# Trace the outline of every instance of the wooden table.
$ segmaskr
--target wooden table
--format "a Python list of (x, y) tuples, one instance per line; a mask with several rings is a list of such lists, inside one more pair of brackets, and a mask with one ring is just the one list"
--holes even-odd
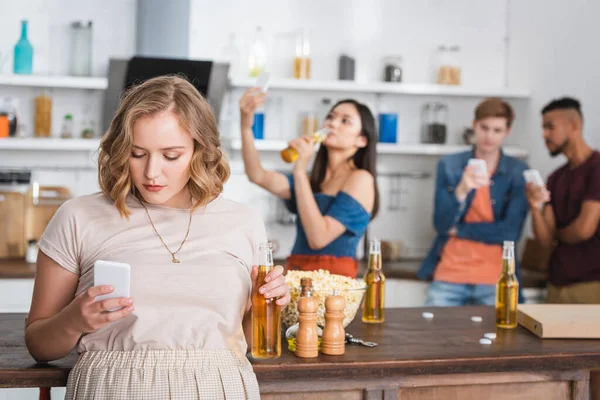
[[(253, 362), (263, 399), (336, 399), (480, 399), (589, 399), (589, 371), (600, 367), (600, 340), (542, 340), (522, 328), (508, 331), (497, 330), (497, 338), (492, 345), (481, 345), (478, 340), (487, 332), (496, 332), (493, 319), (494, 311), (488, 307), (386, 309), (386, 322), (382, 325), (363, 325), (358, 317), (346, 330), (357, 337), (380, 343), (375, 349), (348, 344), (345, 356), (320, 356), (314, 359), (301, 359), (286, 350), (280, 359), (267, 361)], [(23, 314), (0, 314), (0, 387), (37, 387), (65, 385), (69, 371), (77, 357), (72, 355), (47, 365), (36, 365), (27, 352), (23, 340)], [(433, 311), (436, 317), (430, 321), (422, 318), (422, 311)], [(470, 317), (476, 315), (483, 316), (483, 323), (472, 323)]]

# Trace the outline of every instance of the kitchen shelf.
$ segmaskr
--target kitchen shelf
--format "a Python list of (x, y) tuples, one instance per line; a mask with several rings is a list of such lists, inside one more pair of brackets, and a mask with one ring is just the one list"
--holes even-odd
[[(359, 83), (352, 81), (326, 81), (291, 79), (272, 79), (269, 85), (269, 90), (302, 90), (363, 93), (384, 94), (413, 95), (444, 96), (471, 97), (488, 97), (493, 96), (507, 98), (521, 98), (525, 99), (530, 97), (530, 91), (504, 88), (486, 88), (444, 85), (421, 83), (393, 83), (387, 82)], [(255, 86), (256, 79), (235, 79), (230, 82), (230, 87), (235, 88), (247, 88)]]
[(0, 140), (0, 150), (23, 150), (46, 151), (95, 151), (98, 149), (100, 142), (100, 138), (90, 139), (86, 139), (74, 138), (70, 139), (50, 138), (5, 138)]
[[(442, 155), (451, 154), (471, 149), (471, 146), (467, 145), (427, 144), (396, 144), (378, 143), (377, 150), (379, 154), (394, 154), (417, 155)], [(518, 147), (508, 146), (504, 148), (505, 154), (516, 157), (527, 157), (529, 154), (527, 150)]]
[[(472, 147), (465, 145), (413, 144), (397, 144), (377, 143), (377, 154), (384, 154), (413, 155), (429, 155), (434, 156), (450, 154), (468, 150)], [(258, 151), (280, 151), (287, 146), (287, 142), (282, 140), (255, 140), (255, 145)], [(527, 150), (521, 148), (508, 146), (504, 148), (504, 152), (508, 155), (516, 157), (527, 157), (529, 154)], [(230, 150), (241, 150), (241, 139), (232, 139), (229, 143)]]
[(101, 90), (107, 89), (108, 85), (108, 79), (104, 77), (81, 77), (63, 76), (41, 75), (0, 75), (0, 86), (23, 86), (27, 87), (60, 88), (80, 89)]

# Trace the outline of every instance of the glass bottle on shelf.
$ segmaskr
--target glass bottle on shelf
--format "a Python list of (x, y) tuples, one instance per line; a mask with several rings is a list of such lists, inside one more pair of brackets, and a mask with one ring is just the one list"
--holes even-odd
[(436, 102), (429, 102), (422, 105), (421, 116), (421, 142), (428, 144), (443, 144), (446, 142), (447, 132), (447, 127), (448, 109), (445, 104)]
[(310, 79), (311, 71), (310, 46), (310, 40), (309, 33), (308, 29), (302, 29), (298, 31), (296, 38), (296, 53), (294, 63), (294, 77), (297, 79)]
[(82, 121), (81, 128), (81, 138), (87, 139), (94, 138), (95, 136), (95, 126), (94, 121), (90, 119), (87, 119)]
[(13, 137), (17, 135), (18, 120), (17, 113), (16, 99), (12, 99), (11, 97), (4, 97), (0, 102), (0, 117), (5, 117), (8, 122), (8, 126), (7, 135)]
[(310, 136), (319, 129), (319, 122), (317, 117), (317, 113), (312, 111), (305, 111), (300, 113), (301, 121), (301, 127), (299, 136)]
[(51, 123), (52, 101), (51, 97), (45, 92), (43, 92), (35, 98), (35, 105), (34, 128), (34, 133), (36, 137), (51, 137)]
[(320, 103), (318, 107), (317, 114), (318, 123), (322, 126), (325, 122), (326, 118), (331, 110), (332, 104), (331, 99), (329, 98), (322, 98)]
[(20, 38), (14, 47), (14, 61), (13, 72), (16, 74), (32, 74), (33, 52), (33, 48), (27, 37), (28, 24), (28, 20), (21, 20), (21, 34)]
[(81, 123), (80, 127), (81, 135), (80, 133), (81, 138), (87, 139), (95, 137), (95, 122), (91, 115), (91, 106), (88, 104), (86, 104), (83, 109)]
[(460, 47), (456, 46), (452, 46), (448, 47), (444, 46), (439, 46), (437, 54), (437, 76), (436, 81), (438, 84), (451, 85), (461, 85), (461, 71), (459, 59)]
[(402, 82), (402, 64), (403, 60), (401, 56), (389, 56), (384, 59), (385, 66), (384, 73), (384, 81), (389, 82)]
[(455, 85), (461, 85), (461, 77), (460, 54), (460, 46), (453, 46), (449, 48), (450, 54), (449, 60), (450, 66), (450, 84)]
[(64, 117), (61, 129), (61, 138), (67, 139), (69, 138), (73, 138), (73, 124), (72, 115), (67, 113)]
[(240, 66), (240, 52), (236, 43), (236, 36), (233, 32), (229, 34), (229, 39), (226, 45), (222, 48), (221, 55), (222, 60), (229, 63), (229, 69), (228, 74), (230, 78), (240, 78), (240, 72), (239, 70)]
[(71, 25), (71, 66), (70, 73), (74, 76), (91, 76), (92, 33), (92, 22), (75, 21)]
[(266, 43), (264, 38), (264, 34), (261, 27), (259, 25), (256, 29), (254, 41), (251, 48), (249, 59), (249, 77), (258, 77), (258, 75), (266, 69), (267, 61), (267, 56)]
[(445, 45), (440, 45), (437, 50), (436, 59), (436, 83), (441, 84), (448, 84), (450, 81), (449, 60), (448, 62), (449, 56), (448, 49)]

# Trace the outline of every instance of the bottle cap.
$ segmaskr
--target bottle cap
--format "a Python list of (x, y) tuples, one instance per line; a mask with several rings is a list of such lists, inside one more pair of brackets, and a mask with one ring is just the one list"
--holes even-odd
[(272, 242), (264, 242), (259, 244), (259, 249), (265, 249), (271, 250), (273, 249), (273, 245)]
[(310, 278), (301, 278), (301, 286), (304, 287), (312, 287), (312, 279)]
[(428, 319), (432, 319), (434, 318), (434, 314), (430, 312), (423, 312), (422, 315), (422, 317)]

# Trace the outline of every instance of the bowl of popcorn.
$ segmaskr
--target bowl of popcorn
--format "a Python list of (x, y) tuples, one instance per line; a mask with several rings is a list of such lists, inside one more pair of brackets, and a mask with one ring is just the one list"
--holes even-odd
[(313, 287), (312, 294), (319, 302), (319, 307), (317, 311), (317, 324), (322, 327), (325, 326), (325, 301), (327, 297), (335, 293), (344, 297), (346, 301), (344, 313), (343, 326), (347, 327), (354, 319), (362, 303), (363, 298), (366, 291), (366, 285), (363, 281), (340, 275), (332, 274), (328, 271), (324, 270), (310, 271), (299, 271), (291, 270), (286, 273), (286, 281), (290, 288), (290, 293), (291, 299), (289, 303), (282, 312), (282, 323), (287, 329), (298, 322), (298, 309), (297, 305), (301, 292), (301, 285), (300, 283), (302, 278), (311, 278)]

